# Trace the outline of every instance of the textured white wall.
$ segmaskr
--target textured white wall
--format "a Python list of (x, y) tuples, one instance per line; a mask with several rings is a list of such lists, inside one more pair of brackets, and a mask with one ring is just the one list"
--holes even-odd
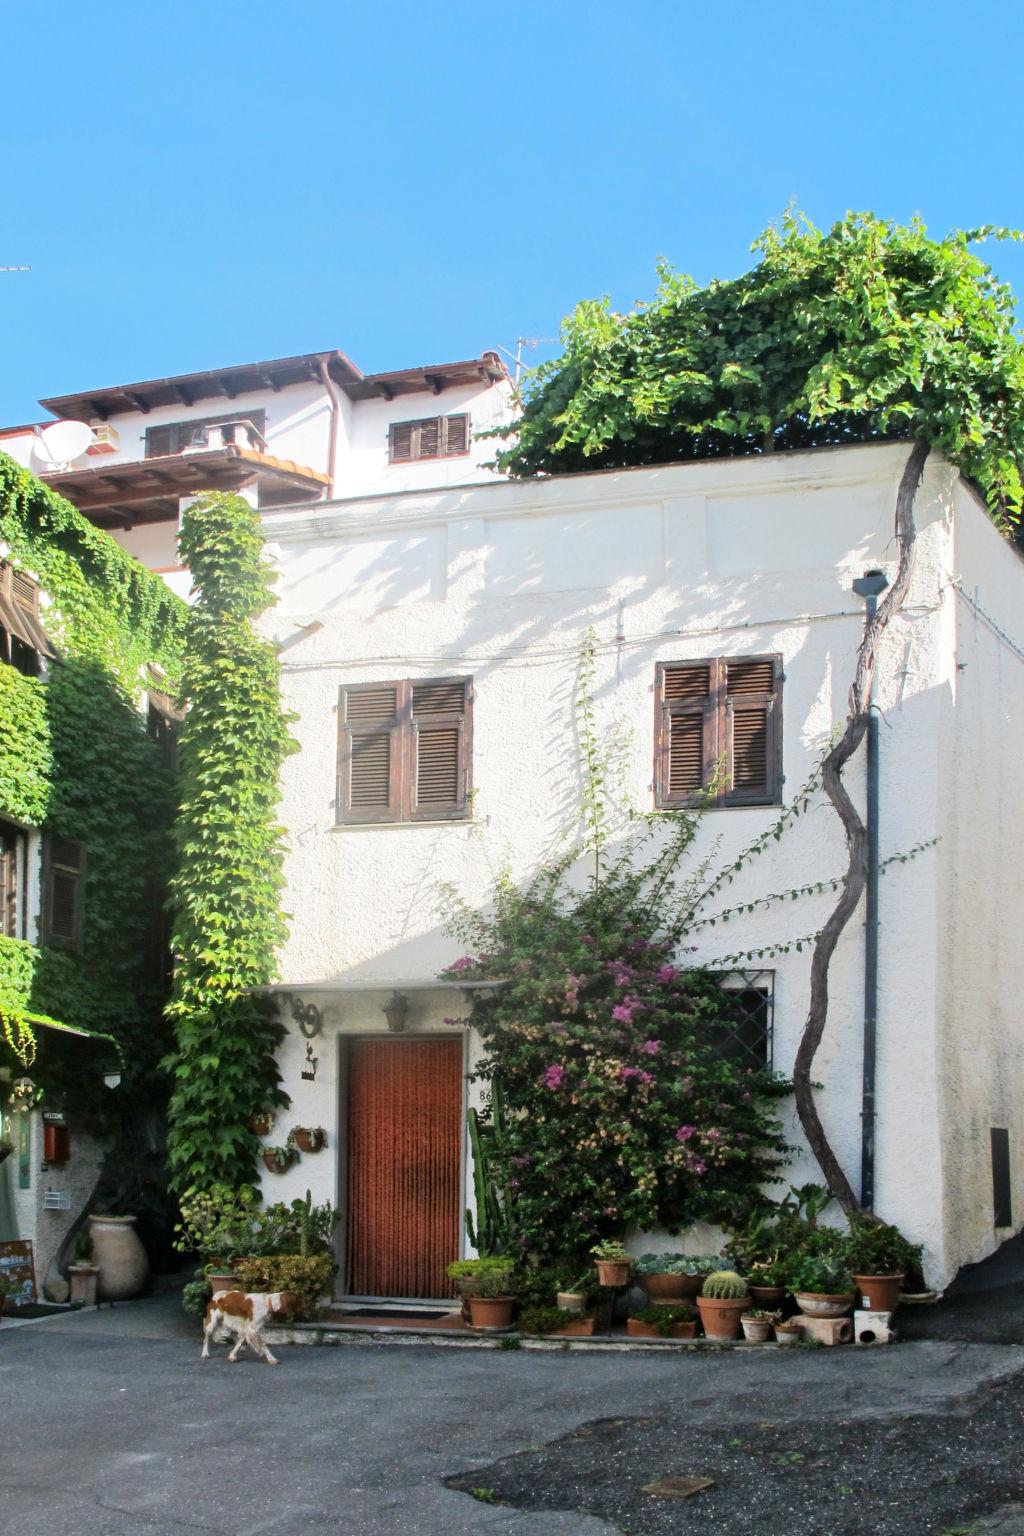
[[(581, 785), (573, 699), (583, 636), (592, 627), (599, 646), (593, 708), (601, 736), (617, 743), (623, 793), (640, 809), (651, 805), (654, 662), (779, 650), (785, 661), (784, 748), (787, 795), (804, 783), (843, 713), (863, 612), (850, 580), (875, 563), (893, 571), (892, 514), (904, 447), (866, 447), (412, 494), (266, 516), (267, 535), (282, 578), (266, 630), (283, 642), (283, 691), (302, 750), (285, 764), (283, 818), (288, 830), (286, 909), (294, 915), (281, 966), (285, 980), (427, 978), (458, 953), (444, 932), (438, 883), (451, 880), (470, 901), (486, 902), (496, 869), (506, 860), (516, 878), (528, 876), (577, 813)], [(936, 1280), (948, 1279), (952, 1262), (941, 1169), (936, 1002), (936, 853), (931, 850), (883, 879), (877, 1209), (923, 1242)], [(473, 823), (338, 829), (334, 805), (338, 688), (345, 683), (450, 673), (474, 677)], [(939, 825), (937, 739), (954, 697), (952, 637), (944, 590), (951, 561), (953, 475), (934, 459), (918, 498), (919, 564), (908, 608), (892, 629), (877, 671), (882, 726), (882, 857), (934, 837)], [(842, 940), (833, 967), (829, 1026), (816, 1065), (822, 1116), (854, 1184), (859, 1182), (863, 929), (855, 920)], [(843, 839), (832, 810), (820, 804), (727, 890), (728, 905), (839, 873), (844, 863)], [(697, 958), (707, 960), (814, 932), (830, 909), (827, 895), (758, 912), (703, 934)], [(790, 1068), (807, 1007), (807, 950), (777, 960), (776, 1064)], [(719, 844), (718, 858), (731, 859), (773, 818), (770, 810), (750, 807), (708, 813), (695, 856)], [(350, 1001), (319, 1041), (323, 1124), (334, 1126), (331, 1040), (340, 1028), (382, 1028), (367, 1002)], [(332, 1188), (325, 1158), (289, 1175), (297, 1189), (315, 1163), (318, 1185)], [(297, 1042), (290, 1039), (284, 1057), (287, 1087), (294, 1091)], [(814, 1178), (815, 1165), (798, 1153), (792, 1177)], [(863, 794), (863, 766), (848, 775), (854, 793)], [(303, 640), (298, 631), (314, 619), (323, 627)]]

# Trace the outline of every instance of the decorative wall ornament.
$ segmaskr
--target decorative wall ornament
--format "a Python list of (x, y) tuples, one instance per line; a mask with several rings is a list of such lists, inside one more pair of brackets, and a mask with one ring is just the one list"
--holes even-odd
[(317, 1076), (318, 1056), (314, 1055), (312, 1044), (307, 1044), (306, 1049), (306, 1059), (305, 1064), (301, 1072), (302, 1079), (308, 1081), (315, 1081)]

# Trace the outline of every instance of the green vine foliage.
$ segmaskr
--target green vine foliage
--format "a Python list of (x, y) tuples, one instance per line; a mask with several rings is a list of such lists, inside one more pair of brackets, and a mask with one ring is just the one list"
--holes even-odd
[(184, 517), (180, 546), (199, 597), (190, 612), (184, 691), (190, 705), (180, 739), (181, 805), (177, 828), (179, 867), (173, 883), (175, 972), (169, 1012), (177, 1042), (168, 1063), (173, 1075), (169, 1146), (172, 1180), (178, 1191), (252, 1182), (259, 1144), (248, 1124), (262, 1110), (289, 1102), (280, 1088), (274, 1053), (283, 1035), (271, 1001), (248, 990), (273, 980), (276, 950), (287, 932), (280, 908), (282, 833), (275, 821), (280, 765), (293, 746), (279, 702), (277, 652), (256, 634), (252, 621), (273, 602), (257, 514), (240, 496), (211, 495), (194, 504)]
[(103, 1087), (94, 1047), (32, 1028), (32, 1020), (48, 1018), (115, 1037), (123, 1051), (123, 1103), (158, 1105), (167, 1087), (158, 1065), (169, 1041), (162, 1015), (165, 993), (156, 917), (173, 853), (170, 835), (175, 803), (174, 777), (149, 733), (141, 699), (157, 668), (160, 690), (174, 692), (181, 667), (186, 606), (103, 532), (29, 473), (0, 453), (0, 538), (12, 563), (37, 579), (44, 595), (43, 623), (59, 654), (43, 680), (0, 664), (0, 813), (32, 828), (80, 839), (87, 849), (81, 954), (10, 938), (0, 938), (0, 1006), (7, 1049), (22, 1063), (26, 1052), (12, 1048), (12, 1039), (30, 1029), (39, 1051), (32, 1070), (51, 1100), (67, 1098), (79, 1114), (109, 1119), (110, 1095)]
[(513, 476), (621, 467), (923, 435), (980, 486), (995, 521), (1006, 530), (1017, 522), (1021, 509), (1024, 456), (1024, 348), (1015, 329), (1013, 293), (969, 247), (987, 238), (1021, 238), (1016, 232), (986, 227), (931, 239), (920, 220), (904, 226), (852, 212), (825, 233), (791, 212), (756, 241), (759, 262), (740, 278), (700, 285), (662, 265), (655, 299), (625, 315), (612, 312), (607, 301), (583, 301), (563, 324), (563, 355), (528, 374), (519, 422), (495, 434), (512, 440), (498, 461)]

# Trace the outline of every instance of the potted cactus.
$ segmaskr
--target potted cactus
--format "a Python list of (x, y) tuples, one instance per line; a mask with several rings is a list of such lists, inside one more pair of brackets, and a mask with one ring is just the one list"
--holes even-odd
[(697, 1304), (705, 1334), (710, 1341), (731, 1342), (739, 1337), (741, 1315), (748, 1308), (749, 1296), (746, 1280), (734, 1271), (723, 1270), (714, 1272), (705, 1278)]
[(594, 1259), (599, 1285), (611, 1288), (617, 1288), (628, 1285), (632, 1263), (632, 1258), (619, 1242), (607, 1240), (597, 1244), (590, 1250)]

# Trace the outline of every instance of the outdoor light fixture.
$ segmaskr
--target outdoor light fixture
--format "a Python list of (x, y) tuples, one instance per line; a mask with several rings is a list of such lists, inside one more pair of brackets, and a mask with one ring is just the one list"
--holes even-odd
[(407, 1027), (410, 1004), (408, 998), (394, 990), (382, 1010), (385, 1014), (389, 1031), (396, 1033), (404, 1033)]
[(111, 1090), (115, 1089), (120, 1085), (122, 1078), (120, 1071), (115, 1070), (104, 1074), (103, 1080), (105, 1087)]

